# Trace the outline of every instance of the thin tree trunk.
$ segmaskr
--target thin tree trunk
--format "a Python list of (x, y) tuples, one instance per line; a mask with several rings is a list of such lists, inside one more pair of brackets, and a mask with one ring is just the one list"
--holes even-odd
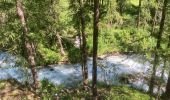
[(117, 3), (119, 8), (119, 12), (121, 16), (123, 15), (124, 5), (126, 1), (124, 0), (116, 0)]
[(155, 54), (153, 67), (151, 77), (149, 89), (149, 92), (152, 96), (153, 92), (155, 81), (156, 72), (158, 64), (159, 58), (158, 53), (157, 55), (157, 51), (155, 51)]
[(168, 81), (167, 82), (165, 94), (165, 99), (168, 100), (169, 100), (170, 96), (170, 70), (169, 72)]
[(158, 83), (158, 91), (157, 96), (157, 100), (160, 100), (161, 92), (162, 83), (164, 78), (165, 69), (167, 68), (167, 58), (165, 56), (164, 61), (164, 65), (161, 72), (161, 80), (160, 78), (161, 81), (159, 85)]
[(141, 6), (142, 0), (139, 0), (138, 15), (137, 18), (137, 30), (139, 28), (140, 24), (140, 23), (141, 17), (140, 19), (141, 15)]
[(99, 0), (94, 0), (94, 21), (93, 25), (94, 23), (93, 29), (94, 27), (93, 32), (93, 73), (92, 82), (93, 80), (92, 84), (93, 98), (95, 100), (97, 100), (97, 55), (98, 45), (98, 41), (99, 27)]
[[(170, 99), (170, 66), (169, 69), (169, 74), (167, 84), (166, 86), (165, 97), (166, 95), (165, 99), (168, 100), (169, 97)], [(168, 48), (166, 49), (169, 49), (170, 47), (170, 36), (169, 34), (169, 39)], [(168, 56), (167, 60), (169, 60), (167, 62), (170, 60)]]
[(164, 29), (165, 20), (167, 7), (167, 0), (164, 0), (164, 3), (162, 11), (162, 15), (160, 25), (159, 31), (157, 37), (157, 44), (155, 50), (156, 50), (155, 54), (155, 58), (153, 68), (153, 70), (150, 83), (149, 92), (152, 96), (153, 92), (153, 90), (155, 81), (156, 71), (157, 68), (156, 68), (159, 63), (158, 64), (159, 58), (158, 53), (159, 51), (158, 50), (160, 49), (161, 39), (162, 41), (162, 36)]
[(83, 59), (82, 63), (82, 67), (83, 71), (82, 69), (83, 77), (83, 83), (84, 89), (87, 89), (88, 81), (88, 75), (87, 60), (87, 50), (86, 46), (87, 42), (86, 41), (85, 26), (85, 17), (83, 13), (84, 13), (83, 10), (83, 0), (81, 0), (80, 4), (81, 8), (80, 14), (81, 18), (81, 26), (82, 40), (82, 61)]
[[(157, 14), (158, 12), (156, 8), (154, 8), (154, 14), (152, 18), (152, 24), (151, 35), (155, 34), (154, 33), (154, 31), (157, 19)], [(156, 0), (156, 4), (158, 5), (159, 1), (160, 0)]]
[(56, 31), (56, 37), (58, 41), (57, 44), (59, 46), (61, 55), (63, 55), (64, 57), (65, 53), (62, 43), (61, 38), (58, 31), (57, 33)]
[(24, 45), (25, 43), (26, 56), (29, 66), (30, 66), (33, 78), (33, 84), (35, 89), (38, 88), (37, 73), (36, 69), (35, 66), (36, 68), (35, 57), (35, 48), (34, 43), (29, 40), (28, 37), (29, 32), (28, 31), (28, 27), (27, 27), (25, 18), (24, 11), (23, 7), (22, 2), (21, 0), (17, 0), (16, 3), (17, 13), (20, 19), (23, 29), (23, 37), (25, 41)]

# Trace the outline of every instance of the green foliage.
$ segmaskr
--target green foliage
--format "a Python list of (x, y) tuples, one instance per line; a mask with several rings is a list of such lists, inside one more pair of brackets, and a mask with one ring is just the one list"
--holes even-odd
[(74, 48), (70, 48), (68, 51), (68, 58), (71, 63), (77, 63), (81, 62), (81, 52), (79, 48), (78, 48), (72, 47)]
[(99, 50), (99, 54), (104, 54), (117, 51), (118, 50), (117, 46), (118, 48), (117, 41), (117, 40), (114, 35), (116, 31), (115, 31), (112, 29), (106, 29), (108, 28), (104, 29), (100, 31), (99, 42), (99, 47), (98, 45)]
[(37, 63), (39, 63), (41, 65), (53, 64), (57, 63), (60, 59), (60, 54), (55, 52), (56, 51), (53, 51), (45, 47), (41, 44), (38, 45), (38, 49), (39, 55), (42, 57), (39, 58)]
[(121, 51), (126, 52), (131, 51), (141, 53), (148, 51), (152, 51), (154, 48), (156, 44), (155, 43), (155, 39), (150, 36), (149, 32), (142, 29), (138, 30), (137, 30), (133, 28), (128, 28), (130, 29), (123, 30), (119, 33), (115, 35), (116, 37), (119, 41), (120, 42), (118, 42), (121, 47)]
[(57, 87), (50, 82), (46, 79), (44, 79), (41, 81), (40, 88), (39, 87), (38, 91), (41, 95), (41, 100), (53, 100), (55, 95), (56, 95), (61, 88), (62, 87), (57, 86), (59, 87)]
[(0, 90), (4, 89), (6, 85), (6, 82), (2, 81), (0, 81)]
[[(107, 86), (104, 84), (99, 82), (98, 87), (98, 92), (99, 90), (98, 94), (99, 92), (98, 98), (102, 100), (150, 100), (150, 96), (147, 94), (137, 90), (130, 87), (124, 86)], [(86, 91), (82, 89), (79, 87), (72, 89), (67, 89), (66, 90), (71, 92), (67, 93), (69, 92), (61, 92), (60, 88), (56, 89), (58, 90), (58, 95), (61, 100), (71, 100), (75, 99), (76, 100), (80, 100), (84, 99), (87, 100), (91, 100), (92, 98), (90, 91), (91, 90), (87, 91)], [(155, 100), (154, 97), (153, 100)], [(61, 89), (64, 90), (65, 90), (65, 89)]]
[(118, 86), (114, 87), (111, 87), (111, 91), (107, 94), (105, 96), (105, 100), (150, 100), (150, 96), (145, 93), (143, 93), (134, 89), (124, 86)]

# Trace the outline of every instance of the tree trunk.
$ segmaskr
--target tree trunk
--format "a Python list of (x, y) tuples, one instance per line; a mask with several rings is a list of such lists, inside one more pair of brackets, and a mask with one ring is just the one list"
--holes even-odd
[[(154, 33), (155, 26), (157, 23), (156, 24), (157, 20), (158, 11), (157, 10), (159, 9), (154, 8), (154, 10), (152, 18), (152, 24), (151, 35), (155, 34)], [(158, 5), (159, 4), (159, 0), (156, 0), (156, 4)]]
[(164, 57), (164, 65), (161, 72), (161, 80), (160, 78), (161, 81), (159, 85), (158, 83), (158, 89), (157, 98), (155, 99), (160, 100), (161, 92), (162, 83), (164, 78), (165, 69), (166, 69), (168, 65), (167, 62), (168, 64), (167, 59), (168, 58)]
[(158, 53), (157, 55), (157, 51), (155, 51), (155, 54), (153, 67), (151, 77), (149, 89), (149, 92), (152, 96), (153, 92), (155, 80), (155, 77), (158, 64), (159, 58)]
[(98, 33), (99, 29), (99, 0), (94, 0), (94, 21), (93, 25), (94, 23), (93, 29), (94, 27), (93, 32), (93, 73), (92, 82), (93, 80), (92, 84), (93, 98), (96, 99), (97, 99), (97, 57), (98, 43), (98, 37), (99, 31)]
[(61, 55), (64, 56), (65, 54), (65, 53), (62, 43), (61, 38), (58, 31), (57, 33), (56, 31), (56, 37), (58, 41), (57, 44), (58, 47), (59, 45)]
[(23, 29), (23, 37), (25, 41), (24, 45), (25, 43), (26, 56), (29, 66), (30, 66), (33, 78), (33, 85), (35, 86), (33, 86), (35, 89), (38, 88), (37, 73), (36, 69), (35, 66), (36, 68), (35, 57), (35, 48), (34, 43), (29, 40), (28, 36), (29, 32), (28, 31), (28, 27), (27, 27), (25, 18), (24, 11), (23, 7), (22, 2), (21, 0), (17, 0), (16, 3), (17, 13), (20, 19)]
[(166, 100), (168, 100), (170, 97), (170, 70), (169, 73), (167, 84), (166, 87), (165, 96)]
[(126, 0), (116, 0), (117, 3), (119, 8), (119, 12), (122, 17), (123, 13), (123, 12)]
[[(169, 97), (170, 99), (170, 66), (169, 68), (169, 74), (167, 83), (166, 88), (165, 95), (165, 99), (168, 100)], [(169, 37), (168, 50), (170, 47), (170, 34)], [(168, 60), (167, 63), (170, 59), (168, 56), (167, 59)]]
[(142, 0), (139, 0), (139, 2), (138, 12), (137, 21), (137, 30), (139, 28), (140, 22), (141, 18), (140, 20), (141, 14), (141, 6)]
[(83, 13), (84, 13), (83, 6), (83, 0), (81, 0), (80, 3), (81, 9), (80, 13), (81, 19), (81, 26), (82, 40), (82, 69), (83, 79), (83, 83), (84, 89), (87, 89), (88, 81), (88, 75), (87, 60), (87, 50), (86, 46), (87, 42), (86, 41), (85, 26), (85, 17)]
[(155, 58), (153, 68), (153, 70), (150, 83), (149, 92), (151, 94), (153, 94), (153, 90), (155, 81), (156, 69), (158, 68), (156, 68), (159, 63), (158, 64), (159, 58), (158, 53), (159, 51), (158, 50), (160, 49), (161, 39), (162, 41), (162, 36), (164, 29), (165, 20), (167, 7), (167, 0), (164, 0), (164, 3), (162, 11), (162, 15), (160, 25), (159, 31), (157, 37), (157, 44), (155, 50)]

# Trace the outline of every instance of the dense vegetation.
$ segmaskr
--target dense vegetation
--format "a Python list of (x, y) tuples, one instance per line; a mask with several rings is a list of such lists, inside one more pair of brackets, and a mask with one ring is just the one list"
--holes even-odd
[[(170, 0), (29, 0), (0, 0), (0, 52), (7, 52), (18, 57), (20, 59), (18, 63), (23, 67), (30, 68), (33, 78), (33, 85), (24, 84), (23, 91), (32, 91), (33, 89), (34, 98), (38, 99), (40, 97), (45, 100), (54, 99), (55, 93), (59, 94), (55, 97), (65, 100), (79, 99), (83, 98), (88, 99), (121, 100), (146, 100), (158, 98), (158, 99), (169, 100), (170, 96), (170, 71), (169, 65), (170, 59), (169, 57), (170, 53)], [(143, 55), (151, 64), (149, 91), (147, 93), (124, 86), (108, 86), (101, 83), (97, 84), (97, 62), (98, 56), (112, 54), (116, 53), (123, 54), (134, 54)], [(69, 63), (73, 64), (77, 63), (81, 63), (82, 69), (83, 84), (72, 89), (68, 89), (64, 87), (56, 86), (46, 80), (39, 82), (37, 79), (37, 66), (45, 67), (54, 64), (60, 64), (62, 63)], [(92, 82), (89, 82), (88, 75), (87, 58), (93, 56), (93, 75)], [(164, 73), (168, 73), (169, 76), (163, 93), (159, 93), (154, 94), (154, 87), (161, 87), (164, 77)], [(5, 88), (4, 82), (11, 83), (11, 81), (7, 80), (0, 83), (0, 89)], [(158, 69), (162, 74), (159, 79), (155, 76)], [(15, 81), (11, 84), (21, 84)], [(160, 84), (156, 84), (158, 80)], [(76, 40), (79, 42), (75, 44)], [(79, 92), (72, 92), (77, 91)]]

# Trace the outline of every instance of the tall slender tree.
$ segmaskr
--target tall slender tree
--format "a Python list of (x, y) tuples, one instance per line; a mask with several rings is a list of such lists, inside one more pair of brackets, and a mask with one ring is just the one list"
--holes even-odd
[[(170, 99), (170, 68), (169, 70), (168, 81), (167, 82), (166, 89), (164, 95), (164, 99), (168, 100), (169, 97)], [(168, 65), (167, 62), (168, 64), (169, 58), (170, 57), (167, 57), (163, 59), (167, 60), (166, 61), (166, 65)], [(168, 50), (170, 47), (170, 34), (169, 36), (169, 42), (167, 48)], [(168, 66), (168, 68), (169, 68), (169, 67)]]
[(88, 75), (87, 60), (87, 49), (86, 45), (87, 45), (86, 39), (85, 26), (85, 18), (84, 9), (84, 5), (85, 1), (84, 0), (80, 0), (80, 14), (81, 18), (80, 19), (81, 23), (81, 27), (82, 39), (82, 49), (81, 47), (82, 51), (82, 68), (83, 80), (83, 84), (85, 90), (87, 88), (88, 80)]
[[(88, 12), (86, 7), (88, 6), (85, 4), (89, 4), (90, 6), (90, 2), (87, 0), (70, 0), (70, 9), (71, 7), (74, 11), (73, 21), (75, 22), (75, 26), (77, 31), (78, 31), (79, 40), (80, 42), (81, 58), (82, 73), (83, 79), (83, 87), (86, 91), (88, 83), (88, 74), (87, 59), (88, 54), (87, 49), (87, 48), (86, 31), (85, 33), (86, 25), (86, 21), (87, 23), (85, 16), (86, 16)], [(78, 7), (74, 5), (77, 4), (78, 4)]]
[(99, 7), (99, 0), (94, 0), (94, 20), (93, 25), (94, 23), (93, 28), (93, 75), (92, 82), (93, 80), (92, 84), (93, 98), (95, 100), (97, 99), (97, 55), (98, 45), (98, 41), (99, 27), (99, 12), (100, 14)]
[(29, 67), (30, 66), (33, 78), (33, 86), (35, 89), (38, 88), (37, 73), (36, 69), (35, 54), (35, 48), (34, 43), (30, 40), (29, 39), (28, 34), (29, 36), (29, 32), (28, 27), (26, 23), (26, 19), (24, 14), (25, 14), (23, 7), (22, 0), (16, 0), (16, 5), (17, 15), (18, 15), (21, 22), (21, 23), (23, 30), (23, 34), (24, 42), (23, 40), (26, 52), (25, 56), (26, 56), (28, 63)]
[(153, 35), (155, 27), (157, 21), (157, 17), (158, 11), (157, 12), (158, 8), (159, 0), (156, 0), (156, 5), (158, 6), (154, 7), (153, 11), (152, 20), (152, 24), (151, 35)]
[(170, 97), (170, 70), (169, 72), (168, 81), (167, 82), (165, 94), (165, 99), (168, 100)]
[(159, 31), (157, 35), (157, 44), (155, 50), (154, 64), (153, 65), (152, 73), (150, 82), (149, 91), (150, 94), (153, 94), (153, 92), (155, 80), (156, 73), (158, 64), (159, 64), (159, 54), (158, 54), (161, 47), (162, 35), (164, 31), (165, 20), (167, 7), (167, 0), (164, 0), (164, 2), (162, 10), (162, 15), (160, 24)]

